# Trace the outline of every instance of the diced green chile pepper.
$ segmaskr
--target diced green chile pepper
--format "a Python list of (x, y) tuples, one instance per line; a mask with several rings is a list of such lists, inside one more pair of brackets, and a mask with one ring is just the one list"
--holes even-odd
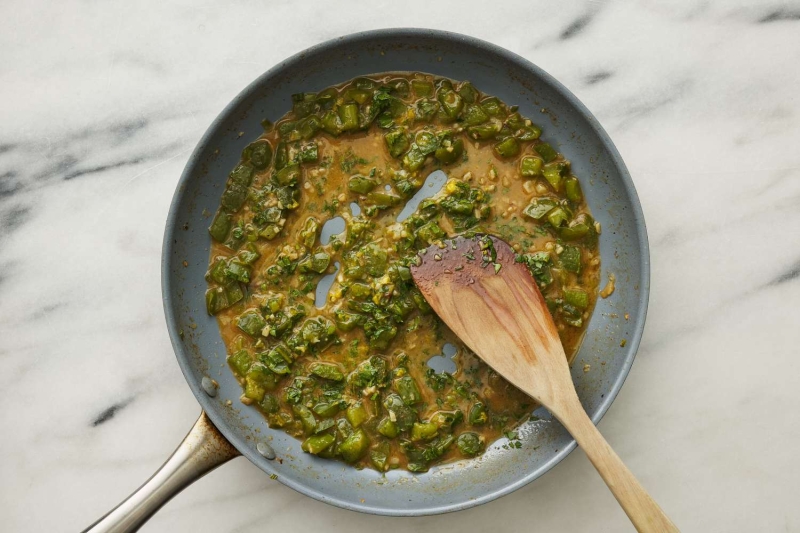
[(314, 435), (307, 438), (301, 445), (301, 447), (305, 452), (313, 454), (319, 454), (331, 446), (335, 441), (335, 436), (330, 434), (324, 434), (320, 435)]
[(436, 436), (438, 432), (438, 426), (433, 423), (414, 423), (411, 432), (411, 441), (418, 441), (429, 440)]
[(313, 433), (316, 428), (317, 421), (312, 411), (304, 405), (298, 404), (292, 406), (293, 412), (301, 422), (304, 434), (309, 435)]
[(411, 86), (413, 91), (416, 96), (421, 97), (430, 97), (433, 93), (433, 84), (429, 82), (422, 80), (411, 80)]
[(551, 162), (558, 157), (558, 153), (550, 144), (546, 143), (541, 143), (533, 147), (536, 151), (543, 159), (547, 163)]
[(476, 402), (471, 408), (468, 416), (468, 420), (471, 425), (483, 425), (487, 423), (488, 417), (484, 404), (480, 402)]
[(587, 236), (590, 232), (592, 228), (584, 223), (578, 223), (561, 229), (560, 234), (561, 238), (567, 241), (573, 241), (581, 239)]
[(456, 443), (460, 453), (467, 457), (474, 457), (483, 451), (484, 446), (479, 434), (472, 432), (464, 432), (458, 436)]
[(358, 314), (348, 312), (340, 309), (335, 312), (336, 325), (338, 329), (345, 332), (350, 331), (363, 322), (363, 316)]
[(258, 310), (249, 310), (238, 317), (236, 324), (239, 329), (252, 336), (258, 336), (266, 325), (266, 322)]
[(453, 141), (449, 140), (445, 140), (440, 147), (435, 150), (435, 158), (442, 163), (447, 164), (453, 163), (461, 159), (464, 153), (464, 145), (463, 140), (459, 138)]
[(567, 162), (559, 161), (560, 162), (555, 162), (544, 165), (543, 172), (544, 177), (556, 191), (562, 191), (563, 179), (569, 169), (569, 165)]
[(221, 200), (221, 204), (223, 208), (231, 212), (237, 212), (243, 205), (247, 197), (247, 187), (239, 185), (235, 183), (229, 183), (222, 195)]
[(459, 94), (465, 102), (472, 103), (476, 102), (479, 97), (479, 93), (471, 83), (465, 80), (460, 86), (458, 90)]
[(378, 184), (377, 180), (361, 175), (354, 175), (349, 178), (348, 183), (348, 189), (359, 194), (365, 195), (374, 189)]
[(421, 401), (422, 397), (418, 387), (414, 379), (410, 376), (407, 375), (394, 380), (394, 386), (400, 396), (407, 405), (412, 405)]
[(355, 429), (359, 427), (368, 419), (368, 413), (362, 402), (360, 401), (348, 406), (346, 413), (346, 418)]
[(565, 270), (578, 274), (581, 269), (581, 253), (579, 248), (572, 246), (566, 246), (560, 255), (559, 258), (561, 264)]
[(415, 137), (415, 144), (420, 152), (426, 155), (433, 153), (439, 146), (439, 140), (436, 134), (425, 130), (420, 130)]
[(403, 158), (403, 167), (410, 172), (416, 171), (422, 167), (426, 159), (426, 154), (413, 145), (411, 149), (407, 152)]
[(408, 134), (401, 128), (395, 128), (386, 133), (384, 136), (385, 141), (391, 156), (396, 158), (406, 152), (410, 146), (410, 142)]
[(431, 121), (436, 114), (439, 107), (439, 105), (437, 101), (421, 99), (416, 103), (415, 112), (416, 120), (425, 121)]
[(251, 267), (237, 260), (232, 260), (227, 263), (225, 270), (225, 275), (229, 278), (244, 283), (249, 283), (251, 276)]
[(231, 172), (228, 179), (229, 184), (234, 184), (245, 188), (251, 185), (254, 174), (254, 165), (247, 163), (241, 163), (234, 168)]
[(273, 174), (273, 181), (280, 186), (293, 186), (297, 184), (300, 178), (300, 166), (297, 164), (293, 164), (285, 167)]
[(244, 377), (249, 369), (253, 362), (252, 358), (247, 350), (242, 349), (229, 357), (228, 362), (232, 368), (240, 377)]
[(541, 158), (533, 156), (525, 156), (521, 159), (520, 166), (520, 171), (523, 177), (535, 177), (541, 175), (543, 165), (543, 161)]
[(256, 362), (251, 365), (246, 374), (245, 379), (245, 396), (250, 399), (259, 402), (262, 400), (266, 392), (274, 390), (278, 382), (278, 376), (270, 371), (267, 366), (259, 362)]
[(495, 122), (489, 122), (489, 123), (468, 127), (467, 130), (468, 135), (474, 139), (479, 140), (494, 139), (497, 134), (500, 130), (500, 125)]
[(378, 423), (377, 430), (380, 434), (388, 438), (395, 438), (399, 433), (396, 423), (392, 421), (389, 417), (385, 417)]
[(351, 131), (359, 128), (359, 109), (357, 104), (353, 103), (348, 104), (344, 104), (338, 108), (338, 112), (341, 123), (341, 127), (342, 131)]
[(325, 379), (333, 381), (341, 381), (344, 379), (344, 375), (336, 364), (332, 363), (312, 363), (309, 368), (310, 373)]
[(224, 242), (229, 232), (231, 225), (231, 215), (228, 213), (220, 209), (213, 220), (209, 230), (210, 235), (218, 242)]
[(512, 137), (508, 137), (494, 146), (495, 152), (502, 157), (507, 158), (514, 157), (519, 154), (520, 148), (519, 143), (516, 138)]
[(528, 206), (523, 209), (524, 214), (536, 220), (541, 220), (549, 212), (557, 206), (556, 201), (550, 198), (534, 198)]
[(582, 202), (582, 193), (579, 181), (574, 176), (570, 176), (565, 179), (564, 183), (565, 193), (568, 199), (573, 202), (578, 203)]
[(582, 310), (587, 309), (589, 304), (589, 297), (587, 292), (581, 289), (564, 289), (564, 299), (566, 303)]
[(312, 409), (315, 414), (324, 418), (328, 418), (334, 416), (340, 411), (342, 406), (341, 402), (335, 401), (337, 402), (320, 402), (315, 405)]
[(357, 429), (339, 445), (339, 452), (344, 460), (349, 463), (355, 463), (365, 455), (369, 447), (370, 441), (366, 433), (361, 429)]
[(529, 141), (537, 139), (541, 136), (542, 130), (537, 126), (533, 124), (529, 126), (524, 126), (518, 129), (514, 134), (519, 140), (524, 141)]
[(332, 135), (337, 136), (342, 132), (343, 126), (342, 122), (338, 114), (332, 110), (328, 110), (322, 117), (321, 122), (321, 128), (326, 132)]
[(480, 104), (486, 114), (490, 116), (501, 116), (505, 115), (504, 105), (495, 97), (491, 97), (483, 100)]
[(559, 206), (552, 209), (548, 212), (547, 217), (548, 222), (555, 228), (558, 228), (562, 226), (566, 225), (569, 219), (569, 215), (564, 208)]
[[(397, 394), (388, 394), (385, 398), (383, 403), (384, 407), (390, 414), (390, 419), (393, 418), (398, 431), (405, 431), (411, 428), (416, 419), (416, 413), (413, 409), (406, 405), (402, 398)], [(393, 417), (390, 413), (394, 413)]]
[(398, 205), (403, 200), (399, 196), (383, 191), (372, 191), (367, 196), (367, 202), (375, 206), (387, 208)]
[(260, 140), (248, 145), (243, 152), (243, 159), (249, 160), (253, 167), (260, 170), (263, 170), (269, 166), (272, 161), (273, 153), (272, 148), (268, 141), (264, 140)]

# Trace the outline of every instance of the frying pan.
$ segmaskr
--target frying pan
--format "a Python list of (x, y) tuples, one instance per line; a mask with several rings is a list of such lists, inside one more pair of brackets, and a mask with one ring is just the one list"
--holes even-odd
[(455, 33), (417, 29), (390, 29), (353, 34), (315, 46), (275, 66), (244, 89), (217, 117), (192, 154), (179, 181), (167, 219), (162, 254), (162, 292), (167, 325), (179, 366), (204, 412), (181, 445), (156, 474), (136, 492), (86, 531), (133, 531), (180, 490), (214, 468), (241, 454), (276, 480), (310, 497), (347, 509), (383, 515), (426, 515), (459, 510), (485, 503), (520, 488), (548, 471), (574, 449), (577, 443), (543, 408), (534, 412), (535, 417), (520, 428), (521, 450), (494, 443), (482, 457), (435, 467), (423, 475), (396, 470), (383, 474), (368, 469), (358, 470), (302, 452), (299, 441), (281, 431), (269, 429), (261, 413), (240, 403), (241, 387), (225, 364), (226, 351), (214, 318), (206, 315), (204, 297), (210, 242), (208, 232), (209, 214), (216, 211), (230, 169), (238, 162), (242, 149), (262, 133), (261, 119), (276, 120), (290, 109), (292, 93), (320, 90), (358, 76), (391, 71), (418, 71), (472, 82), (478, 89), (519, 107), (521, 113), (544, 127), (544, 138), (570, 158), (574, 172), (581, 178), (586, 199), (602, 229), (600, 240), (603, 279), (611, 272), (617, 277), (616, 290), (609, 299), (599, 299), (571, 370), (580, 400), (595, 424), (606, 412), (629, 372), (643, 331), (649, 290), (649, 251), (643, 215), (631, 178), (614, 145), (592, 114), (566, 88), (541, 69), (521, 57), (489, 43)]

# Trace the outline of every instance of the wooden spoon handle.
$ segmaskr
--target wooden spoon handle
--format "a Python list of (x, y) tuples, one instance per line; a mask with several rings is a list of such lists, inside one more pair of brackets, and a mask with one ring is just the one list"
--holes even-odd
[(585, 412), (576, 394), (564, 393), (567, 398), (559, 400), (559, 408), (551, 411), (574, 437), (611, 491), (639, 533), (664, 532), (679, 532), (679, 530), (659, 506), (651, 497), (610, 446)]

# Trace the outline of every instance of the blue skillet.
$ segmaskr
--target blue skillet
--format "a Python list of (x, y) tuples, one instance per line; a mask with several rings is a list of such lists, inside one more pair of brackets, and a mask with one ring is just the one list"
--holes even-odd
[[(434, 467), (424, 475), (392, 470), (384, 475), (370, 469), (358, 470), (302, 452), (299, 441), (280, 431), (269, 430), (261, 413), (240, 403), (241, 387), (225, 364), (225, 349), (214, 318), (206, 314), (204, 296), (210, 243), (207, 214), (215, 212), (229, 172), (238, 161), (243, 148), (262, 133), (262, 118), (278, 119), (290, 109), (292, 93), (317, 91), (359, 76), (392, 71), (417, 71), (471, 82), (482, 91), (519, 106), (520, 112), (544, 126), (545, 139), (569, 157), (576, 174), (582, 177), (586, 199), (602, 229), (600, 243), (603, 277), (614, 273), (617, 287), (611, 298), (599, 299), (580, 350), (572, 365), (572, 376), (580, 401), (595, 425), (609, 408), (630, 370), (644, 327), (649, 291), (649, 248), (643, 214), (631, 177), (610, 138), (585, 106), (559, 82), (527, 60), (487, 42), (449, 32), (418, 29), (390, 29), (353, 34), (312, 47), (275, 66), (246, 87), (217, 117), (193, 152), (178, 183), (166, 224), (162, 261), (162, 289), (166, 320), (177, 360), (203, 412), (185, 440), (159, 471), (130, 497), (86, 531), (134, 531), (177, 492), (217, 466), (241, 454), (276, 480), (312, 498), (351, 510), (384, 515), (417, 516), (461, 510), (488, 502), (526, 485), (552, 468), (577, 446), (573, 438), (543, 409), (520, 429), (522, 449), (505, 449), (497, 442), (482, 457)], [(582, 371), (588, 363), (592, 372)]]

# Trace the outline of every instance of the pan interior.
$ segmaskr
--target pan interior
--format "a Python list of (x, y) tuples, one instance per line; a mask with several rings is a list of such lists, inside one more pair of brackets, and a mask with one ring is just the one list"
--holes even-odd
[[(517, 489), (546, 472), (576, 447), (570, 435), (542, 409), (536, 412), (538, 419), (524, 424), (519, 431), (522, 449), (504, 448), (504, 438), (492, 445), (481, 458), (438, 466), (423, 475), (395, 470), (383, 475), (371, 470), (358, 470), (301, 452), (299, 441), (278, 430), (270, 430), (261, 414), (238, 401), (242, 389), (225, 363), (226, 352), (214, 318), (206, 315), (204, 297), (210, 242), (208, 232), (209, 214), (216, 211), (229, 170), (238, 162), (242, 149), (262, 133), (261, 119), (277, 119), (290, 109), (292, 93), (317, 91), (361, 75), (397, 71), (425, 72), (458, 80), (469, 80), (482, 91), (513, 105), (544, 128), (544, 137), (571, 160), (575, 173), (581, 177), (589, 206), (602, 227), (600, 244), (604, 279), (611, 272), (617, 277), (616, 291), (609, 299), (599, 299), (580, 350), (573, 363), (572, 373), (581, 401), (595, 423), (604, 414), (625, 379), (637, 349), (644, 324), (649, 286), (649, 262), (646, 232), (639, 202), (627, 171), (611, 141), (594, 118), (572, 94), (542, 70), (514, 54), (483, 41), (447, 32), (408, 29), (366, 32), (327, 42), (298, 54), (261, 76), (234, 99), (213, 123), (188, 161), (174, 197), (165, 232), (162, 272), (164, 307), (173, 345), (182, 371), (200, 404), (220, 430), (249, 460), (287, 485), (309, 496), (344, 508), (387, 515), (419, 515), (441, 513), (475, 506)], [(215, 398), (208, 397), (200, 384), (204, 375), (214, 379), (221, 385)], [(281, 461), (268, 461), (255, 449), (260, 441), (271, 444)]]

